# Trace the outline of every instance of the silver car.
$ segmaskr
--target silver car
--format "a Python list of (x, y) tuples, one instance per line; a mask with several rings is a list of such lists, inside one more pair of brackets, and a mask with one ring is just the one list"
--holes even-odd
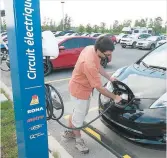
[(139, 40), (136, 45), (137, 48), (142, 49), (154, 49), (156, 46), (158, 41), (160, 41), (162, 37), (158, 36), (152, 36), (150, 37), (149, 37), (143, 40)]

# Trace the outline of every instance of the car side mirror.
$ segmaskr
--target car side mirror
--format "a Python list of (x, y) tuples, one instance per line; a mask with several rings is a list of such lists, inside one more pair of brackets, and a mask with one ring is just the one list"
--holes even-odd
[(59, 49), (60, 50), (65, 50), (65, 47), (64, 46), (60, 46)]

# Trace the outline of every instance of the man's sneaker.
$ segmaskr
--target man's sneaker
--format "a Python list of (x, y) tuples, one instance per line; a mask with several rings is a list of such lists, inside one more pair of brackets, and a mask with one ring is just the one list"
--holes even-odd
[(62, 137), (66, 139), (75, 139), (75, 134), (71, 131), (67, 130), (62, 133)]
[(78, 139), (80, 140), (76, 140), (75, 148), (79, 150), (80, 152), (84, 154), (89, 153), (89, 149), (88, 148), (85, 144), (83, 139)]

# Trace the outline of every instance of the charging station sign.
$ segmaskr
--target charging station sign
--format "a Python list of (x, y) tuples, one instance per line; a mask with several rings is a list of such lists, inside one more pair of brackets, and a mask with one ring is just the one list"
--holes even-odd
[(13, 96), (14, 106), (16, 125), (17, 141), (18, 147), (18, 152), (19, 158), (48, 158), (48, 139), (47, 132), (46, 113), (45, 102), (44, 81), (44, 77), (42, 49), (41, 25), (40, 16), (40, 9), (39, 0), (5, 0), (5, 6), (7, 25), (8, 40), (10, 61), (11, 73)]

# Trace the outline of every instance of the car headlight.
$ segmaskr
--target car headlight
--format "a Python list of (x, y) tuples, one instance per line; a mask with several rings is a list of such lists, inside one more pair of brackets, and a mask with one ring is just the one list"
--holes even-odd
[(151, 109), (156, 108), (158, 108), (167, 107), (167, 92), (164, 94), (150, 106)]

